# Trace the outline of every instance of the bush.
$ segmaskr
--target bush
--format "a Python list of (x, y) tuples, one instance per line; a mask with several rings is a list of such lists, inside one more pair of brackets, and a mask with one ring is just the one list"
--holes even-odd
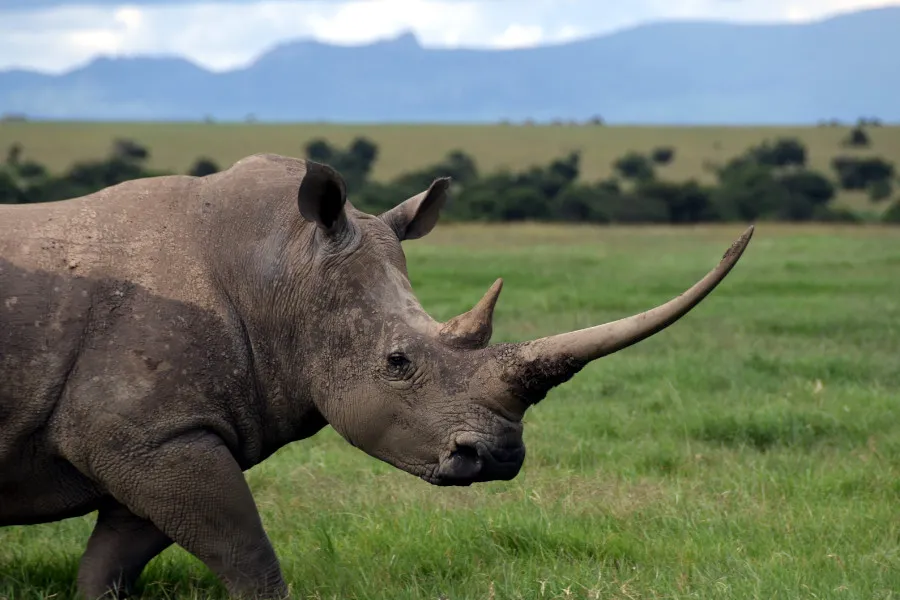
[(676, 223), (687, 223), (716, 220), (717, 214), (713, 207), (710, 191), (702, 187), (696, 182), (692, 180), (685, 183), (676, 183), (656, 181), (650, 181), (639, 184), (633, 192), (633, 196), (639, 196), (645, 200), (644, 206), (656, 206), (660, 204), (666, 207), (667, 217), (667, 222)]
[(772, 143), (766, 142), (747, 151), (746, 157), (760, 164), (773, 167), (805, 166), (807, 158), (806, 149), (802, 142), (794, 138), (779, 138)]
[(74, 184), (87, 188), (100, 189), (134, 179), (146, 176), (141, 166), (124, 158), (116, 157), (109, 160), (87, 161), (79, 162), (74, 164), (68, 174), (67, 179)]
[(790, 195), (786, 188), (776, 179), (771, 168), (751, 162), (734, 162), (728, 169), (720, 173), (720, 184), (712, 191), (712, 203), (717, 213), (725, 220), (753, 221), (763, 217), (768, 217), (776, 213), (778, 209), (790, 203)]
[(670, 213), (668, 208), (664, 202), (658, 198), (632, 193), (619, 195), (611, 195), (606, 197), (603, 208), (609, 216), (610, 222), (619, 223), (653, 223), (660, 224), (669, 222)]
[(887, 223), (900, 224), (900, 199), (896, 199), (890, 206), (882, 215), (882, 220)]
[(41, 179), (47, 177), (48, 173), (44, 165), (30, 160), (16, 162), (15, 172), (17, 172), (18, 176), (28, 181), (32, 181)]
[(878, 157), (862, 158), (839, 156), (832, 159), (832, 167), (837, 173), (840, 186), (846, 190), (866, 190), (871, 184), (881, 181), (890, 179), (894, 173), (894, 165)]
[(822, 175), (813, 171), (803, 170), (780, 175), (778, 179), (781, 184), (792, 196), (803, 197), (810, 203), (814, 205), (826, 205), (835, 197), (836, 189), (832, 182)]
[(23, 147), (19, 142), (15, 142), (8, 148), (7, 155), (5, 161), (6, 165), (11, 166), (16, 166), (19, 162), (21, 158), (23, 151)]
[(189, 175), (197, 177), (202, 177), (216, 173), (220, 171), (218, 165), (212, 160), (205, 157), (201, 157), (196, 160), (194, 164), (188, 172)]
[(359, 167), (365, 169), (367, 173), (377, 158), (378, 154), (378, 147), (372, 142), (365, 138), (360, 137), (353, 140), (346, 154), (350, 160)]
[[(620, 157), (613, 165), (618, 176), (594, 183), (580, 181), (581, 155), (577, 151), (519, 171), (505, 170), (481, 175), (473, 158), (459, 149), (449, 152), (441, 161), (382, 183), (368, 180), (378, 156), (378, 146), (360, 136), (343, 149), (331, 146), (325, 139), (312, 139), (306, 146), (307, 158), (332, 165), (345, 178), (353, 205), (369, 214), (378, 214), (427, 189), (436, 178), (450, 176), (453, 187), (444, 219), (470, 221), (546, 221), (606, 223), (686, 223), (764, 219), (798, 221), (859, 221), (859, 216), (849, 210), (831, 207), (838, 186), (821, 173), (805, 168), (806, 150), (796, 139), (782, 138), (755, 146), (714, 170), (718, 180), (715, 185), (702, 185), (696, 181), (674, 182), (655, 179), (654, 166), (673, 160), (675, 148), (659, 146), (647, 156), (631, 151)], [(115, 140), (107, 159), (76, 162), (65, 174), (51, 175), (41, 163), (24, 159), (22, 145), (15, 144), (8, 150), (5, 164), (0, 164), (0, 203), (44, 202), (82, 196), (124, 181), (157, 175), (143, 165), (150, 152), (132, 140)], [(879, 158), (838, 157), (833, 163), (841, 187), (867, 190), (875, 201), (886, 199), (892, 192), (893, 165)], [(203, 176), (220, 171), (212, 159), (199, 157), (189, 170), (190, 175)], [(900, 222), (900, 208), (895, 201), (884, 214), (885, 221)], [(630, 180), (626, 190), (619, 181)]]
[(615, 169), (623, 178), (636, 181), (645, 181), (653, 179), (655, 175), (653, 164), (647, 157), (635, 152), (629, 152), (614, 163)]
[(464, 221), (493, 221), (500, 220), (498, 199), (499, 195), (499, 186), (488, 181), (488, 179), (507, 179), (511, 186), (511, 181), (505, 173), (498, 173), (464, 188), (448, 203), (447, 215), (450, 219)]
[(358, 137), (353, 140), (347, 150), (342, 150), (331, 146), (327, 141), (320, 138), (316, 138), (308, 142), (305, 147), (305, 155), (307, 159), (330, 165), (340, 173), (346, 182), (348, 189), (359, 189), (366, 183), (372, 167), (378, 156), (378, 146), (366, 138)]
[(334, 151), (326, 140), (315, 138), (307, 143), (305, 147), (305, 154), (308, 159), (316, 162), (325, 163), (329, 163), (334, 156)]
[(24, 198), (21, 190), (17, 184), (13, 176), (5, 169), (0, 169), (0, 204), (18, 204), (24, 202)]
[(860, 125), (853, 128), (843, 142), (843, 146), (856, 147), (867, 147), (871, 143), (868, 135)]
[(145, 147), (132, 140), (121, 138), (117, 138), (113, 143), (112, 156), (124, 162), (142, 162), (148, 159), (150, 155), (149, 150)]
[(466, 184), (470, 183), (478, 178), (479, 174), (474, 158), (460, 150), (456, 150), (449, 152), (444, 162), (440, 165), (445, 171), (445, 175), (452, 177), (455, 182), (462, 184)]
[(867, 190), (870, 200), (874, 202), (879, 202), (888, 198), (891, 196), (893, 190), (891, 182), (889, 179), (883, 179), (881, 180), (870, 183)]
[(364, 212), (377, 215), (396, 206), (401, 201), (409, 197), (409, 194), (405, 191), (398, 191), (397, 187), (389, 184), (383, 184), (372, 182), (366, 185), (353, 200), (352, 204), (358, 209)]
[(596, 187), (581, 185), (571, 185), (564, 189), (556, 199), (556, 206), (554, 212), (559, 220), (569, 222), (582, 222), (605, 223), (609, 222), (610, 218), (604, 207), (604, 201), (608, 193)]
[(391, 186), (402, 189), (401, 194), (412, 195), (425, 190), (435, 179), (443, 177), (451, 177), (453, 184), (464, 185), (475, 182), (478, 178), (478, 172), (473, 158), (458, 150), (449, 152), (443, 161), (431, 166), (399, 176), (391, 182)]
[(673, 160), (675, 153), (674, 147), (656, 147), (651, 154), (651, 158), (654, 163), (661, 165), (667, 165)]
[(523, 185), (517, 185), (506, 191), (498, 198), (498, 216), (500, 221), (548, 220), (550, 216), (549, 206), (546, 197), (537, 189), (531, 186)]

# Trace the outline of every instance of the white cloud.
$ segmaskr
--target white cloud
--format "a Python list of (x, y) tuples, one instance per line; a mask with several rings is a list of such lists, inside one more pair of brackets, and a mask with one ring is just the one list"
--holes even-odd
[(113, 14), (113, 17), (115, 21), (123, 26), (127, 30), (135, 30), (139, 28), (141, 24), (143, 15), (140, 8), (127, 6), (116, 9)]
[(306, 24), (316, 38), (336, 43), (358, 43), (393, 36), (405, 30), (413, 30), (421, 38), (433, 45), (441, 46), (458, 44), (467, 31), (477, 30), (483, 17), (482, 8), (477, 2), (437, 0), (384, 0), (378, 1), (365, 0), (340, 3), (333, 10), (315, 10)]
[(129, 4), (98, 6), (71, 6), (33, 10), (0, 11), (0, 68), (21, 67), (57, 72), (68, 69), (101, 54), (173, 54), (185, 56), (209, 68), (220, 70), (241, 66), (278, 43), (303, 38), (346, 44), (369, 42), (412, 30), (425, 46), (514, 47), (569, 40), (577, 36), (602, 33), (650, 20), (677, 18), (725, 19), (739, 21), (802, 21), (852, 9), (900, 4), (900, 0), (633, 0), (615, 3), (587, 0), (269, 0), (240, 3), (217, 3), (213, 0), (175, 4), (143, 5), (137, 0)]
[(542, 27), (538, 25), (527, 25), (513, 24), (508, 27), (499, 35), (492, 38), (492, 45), (501, 48), (507, 48), (537, 45), (544, 40), (544, 32)]

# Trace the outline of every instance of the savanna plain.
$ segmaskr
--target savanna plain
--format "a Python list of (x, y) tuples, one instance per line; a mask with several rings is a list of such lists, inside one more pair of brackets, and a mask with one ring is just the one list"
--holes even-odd
[[(286, 448), (246, 473), (295, 598), (449, 599), (586, 598), (897, 598), (900, 590), (900, 230), (873, 226), (790, 226), (760, 223), (743, 258), (722, 284), (690, 314), (659, 335), (592, 364), (530, 411), (525, 418), (526, 463), (516, 480), (456, 488), (435, 488), (353, 449), (331, 429)], [(441, 320), (468, 309), (499, 275), (506, 281), (496, 313), (494, 341), (517, 341), (615, 319), (651, 307), (680, 293), (712, 268), (744, 227), (739, 224), (683, 228), (519, 225), (440, 225), (429, 237), (406, 244), (412, 283), (425, 308)], [(77, 563), (93, 524), (93, 515), (47, 525), (0, 529), (0, 599), (73, 598)], [(223, 597), (222, 589), (203, 565), (175, 546), (153, 561), (141, 578), (144, 599)]]
[[(890, 125), (867, 128), (871, 145), (861, 149), (847, 149), (842, 143), (852, 127), (848, 126), (797, 127), (685, 126), (493, 125), (278, 123), (187, 123), (0, 122), (0, 152), (19, 142), (28, 157), (46, 165), (53, 172), (63, 171), (75, 161), (104, 158), (115, 138), (129, 138), (149, 147), (148, 167), (184, 174), (199, 156), (207, 156), (225, 169), (243, 156), (259, 152), (272, 152), (292, 156), (304, 156), (304, 146), (316, 137), (339, 147), (346, 147), (360, 135), (376, 143), (380, 151), (371, 175), (374, 180), (385, 182), (400, 175), (438, 163), (452, 150), (461, 149), (472, 156), (483, 175), (500, 169), (521, 170), (543, 164), (574, 151), (581, 153), (581, 179), (593, 182), (613, 175), (613, 163), (627, 152), (647, 153), (658, 146), (671, 146), (677, 151), (673, 163), (656, 169), (662, 180), (713, 182), (716, 178), (711, 166), (720, 165), (754, 145), (784, 137), (795, 138), (808, 148), (808, 167), (831, 175), (833, 158), (841, 155), (881, 157), (895, 164), (900, 163), (900, 126)], [(840, 190), (835, 201), (852, 209), (878, 213), (887, 203), (874, 207), (863, 193)]]

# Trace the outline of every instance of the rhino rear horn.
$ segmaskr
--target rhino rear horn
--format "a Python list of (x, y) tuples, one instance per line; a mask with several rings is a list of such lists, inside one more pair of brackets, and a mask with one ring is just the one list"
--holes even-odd
[(345, 182), (338, 172), (331, 167), (327, 165), (307, 160), (305, 172), (298, 191), (298, 205), (301, 215), (307, 220), (313, 222), (326, 233), (334, 235), (342, 231), (347, 225), (347, 218), (344, 209), (347, 197)]
[(440, 338), (444, 343), (455, 347), (473, 349), (486, 347), (490, 341), (492, 333), (492, 322), (494, 309), (503, 285), (503, 279), (497, 279), (477, 304), (470, 310), (448, 321), (440, 328)]
[(430, 233), (437, 223), (442, 209), (446, 202), (451, 179), (450, 177), (443, 177), (434, 180), (427, 190), (409, 198), (393, 208), (378, 216), (390, 226), (400, 241), (418, 239)]

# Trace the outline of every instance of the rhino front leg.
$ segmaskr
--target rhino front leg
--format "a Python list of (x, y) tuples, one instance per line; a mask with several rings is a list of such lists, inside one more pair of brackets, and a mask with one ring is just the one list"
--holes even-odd
[(241, 469), (222, 441), (212, 434), (203, 434), (199, 437), (195, 434), (172, 439), (151, 451), (123, 455), (121, 449), (101, 457), (95, 456), (95, 471), (111, 494), (133, 513), (150, 521), (167, 537), (205, 563), (222, 581), (232, 596), (243, 598), (285, 598), (287, 590), (275, 552), (265, 532), (256, 506)]
[(120, 598), (131, 593), (136, 582), (147, 563), (170, 545), (173, 541), (149, 521), (138, 517), (122, 505), (112, 501), (109, 505), (102, 507), (99, 512), (96, 524), (80, 564), (78, 575), (78, 588), (80, 595), (89, 600), (104, 597)]

